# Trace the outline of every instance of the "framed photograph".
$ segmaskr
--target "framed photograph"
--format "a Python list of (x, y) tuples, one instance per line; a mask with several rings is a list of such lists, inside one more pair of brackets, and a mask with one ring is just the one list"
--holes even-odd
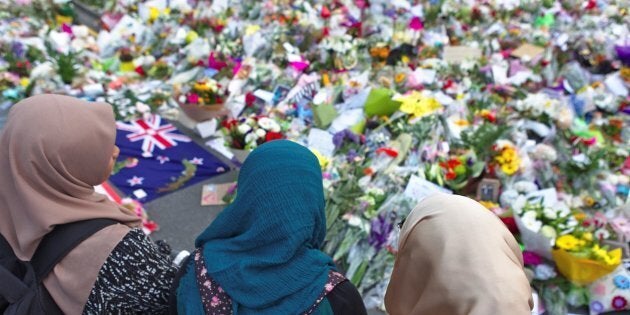
[(277, 105), (280, 101), (284, 100), (290, 91), (290, 88), (286, 86), (282, 85), (277, 85), (279, 86), (276, 86), (273, 92), (273, 103)]
[(499, 197), (500, 187), (501, 185), (499, 180), (495, 179), (482, 179), (477, 189), (477, 200), (486, 201), (497, 202)]

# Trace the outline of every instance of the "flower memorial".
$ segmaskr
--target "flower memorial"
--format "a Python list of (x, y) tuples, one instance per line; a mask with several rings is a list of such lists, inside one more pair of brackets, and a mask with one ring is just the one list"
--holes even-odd
[[(473, 197), (498, 216), (521, 243), (526, 267), (533, 275), (532, 284), (548, 314), (566, 314), (568, 307), (589, 308), (591, 313), (630, 309), (623, 261), (630, 256), (630, 91), (630, 13), (624, 0), (492, 1), (339, 1), (319, 0), (277, 1), (241, 1), (89, 0), (100, 20), (90, 20), (75, 12), (74, 1), (0, 0), (0, 125), (11, 106), (28, 95), (58, 93), (111, 103), (118, 121), (132, 121), (155, 114), (183, 123), (192, 133), (202, 124), (214, 125), (217, 132), (202, 136), (216, 152), (247, 151), (274, 139), (290, 139), (311, 148), (321, 164), (326, 199), (327, 233), (324, 249), (360, 291), (368, 308), (381, 308), (397, 250), (399, 224), (421, 199), (434, 192), (454, 193)], [(155, 226), (137, 204), (128, 203), (151, 231)], [(124, 173), (138, 161), (123, 160), (114, 169)], [(616, 288), (614, 296), (604, 296), (601, 281)], [(238, 192), (234, 185), (225, 200), (229, 202)]]

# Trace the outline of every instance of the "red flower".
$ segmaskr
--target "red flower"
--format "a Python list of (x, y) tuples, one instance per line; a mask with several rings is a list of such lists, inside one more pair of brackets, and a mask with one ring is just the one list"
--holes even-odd
[(249, 107), (253, 106), (254, 102), (255, 102), (256, 98), (253, 93), (249, 92), (245, 94), (245, 102), (247, 107)]
[(456, 173), (452, 170), (449, 169), (446, 174), (446, 180), (453, 180), (457, 177)]
[(611, 304), (614, 310), (624, 310), (625, 308), (628, 304), (627, 300), (624, 297), (620, 296), (615, 296), (612, 301)]
[(239, 122), (235, 119), (226, 119), (221, 122), (221, 124), (222, 126), (227, 129), (231, 129), (232, 127), (237, 125), (238, 123)]
[(135, 68), (135, 72), (142, 76), (146, 76), (146, 74), (143, 68), (141, 67), (143, 66), (139, 66)]
[(328, 7), (327, 6), (323, 6), (321, 11), (320, 15), (322, 18), (327, 19), (331, 16), (331, 13)]
[(449, 168), (454, 168), (460, 165), (461, 165), (461, 161), (460, 161), (457, 159), (451, 159), (447, 161), (447, 164)]
[(391, 148), (387, 148), (383, 147), (376, 150), (376, 152), (377, 154), (384, 153), (389, 156), (393, 158), (395, 158), (398, 156), (398, 152), (395, 150)]
[(518, 234), (519, 232), (519, 231), (514, 218), (512, 217), (500, 217), (501, 220), (512, 234)]
[(409, 27), (410, 28), (415, 31), (419, 31), (423, 29), (424, 27), (423, 23), (419, 17), (415, 16), (410, 20)]
[(265, 142), (269, 142), (270, 141), (279, 139), (283, 139), (283, 135), (281, 133), (275, 132), (267, 132), (265, 138)]
[(542, 263), (542, 258), (538, 255), (536, 253), (528, 251), (524, 251), (523, 254), (524, 265), (538, 265)]

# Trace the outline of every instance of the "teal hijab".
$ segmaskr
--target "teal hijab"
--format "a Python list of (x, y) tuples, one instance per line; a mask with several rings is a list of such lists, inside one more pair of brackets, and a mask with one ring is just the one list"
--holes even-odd
[[(321, 169), (317, 159), (307, 148), (291, 141), (279, 140), (263, 144), (249, 155), (242, 167), (238, 179), (238, 192), (235, 201), (224, 209), (207, 229), (196, 240), (196, 247), (202, 247), (209, 275), (222, 286), (232, 299), (235, 314), (298, 314), (308, 309), (315, 301), (324, 288), (330, 270), (335, 268), (332, 259), (320, 250), (326, 234), (326, 223)], [(199, 292), (184, 292), (198, 296)], [(189, 268), (189, 272), (194, 272), (194, 268)]]

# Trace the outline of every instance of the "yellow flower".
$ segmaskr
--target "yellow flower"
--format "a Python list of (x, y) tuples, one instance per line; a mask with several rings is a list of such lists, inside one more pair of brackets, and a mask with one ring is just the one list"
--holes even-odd
[(579, 240), (575, 237), (573, 235), (567, 234), (569, 235), (563, 235), (557, 238), (556, 241), (556, 246), (561, 249), (570, 251), (571, 250), (575, 249), (578, 245), (579, 244)]
[(611, 251), (609, 251), (605, 259), (604, 260), (606, 264), (611, 265), (620, 265), (622, 256), (622, 252), (621, 248), (618, 248)]
[(409, 114), (413, 114), (415, 118), (426, 116), (433, 113), (443, 106), (434, 98), (430, 97), (426, 97), (414, 90), (411, 94), (394, 98), (402, 103), (400, 109), (403, 112)]
[(584, 202), (587, 207), (591, 207), (595, 204), (595, 200), (590, 196), (586, 196), (588, 197), (585, 197), (583, 201), (584, 201)]
[(589, 241), (589, 242), (593, 240), (593, 236), (592, 233), (588, 232), (587, 232), (582, 235), (582, 239), (586, 240), (584, 241)]
[(496, 208), (500, 206), (498, 204), (491, 201), (479, 201), (480, 204), (486, 208), (490, 210)]
[(29, 78), (21, 78), (20, 83), (21, 86), (25, 88), (30, 84), (30, 82)]
[(399, 73), (397, 74), (396, 74), (395, 78), (395, 82), (399, 84), (404, 81), (405, 77), (406, 77), (404, 73)]
[(262, 28), (258, 25), (256, 24), (252, 24), (248, 26), (245, 31), (245, 35), (250, 35), (254, 34), (260, 30)]
[(319, 162), (321, 170), (322, 169), (323, 169), (329, 164), (330, 160), (319, 152), (319, 151), (313, 148), (311, 148), (312, 153), (316, 156)]
[[(586, 220), (587, 215), (586, 214), (582, 212), (579, 212), (574, 214), (575, 219), (579, 221), (580, 222), (582, 222), (585, 218)], [(592, 235), (591, 236), (592, 238)]]
[(190, 30), (187, 34), (185, 39), (186, 43), (190, 43), (195, 40), (199, 37), (198, 33), (192, 30)]
[(508, 163), (510, 164), (504, 164), (501, 166), (501, 170), (507, 175), (512, 175), (518, 171), (518, 165), (514, 165), (513, 163)]
[(593, 255), (597, 258), (604, 260), (608, 256), (606, 250), (599, 247), (599, 245), (595, 244), (591, 250), (592, 250)]

